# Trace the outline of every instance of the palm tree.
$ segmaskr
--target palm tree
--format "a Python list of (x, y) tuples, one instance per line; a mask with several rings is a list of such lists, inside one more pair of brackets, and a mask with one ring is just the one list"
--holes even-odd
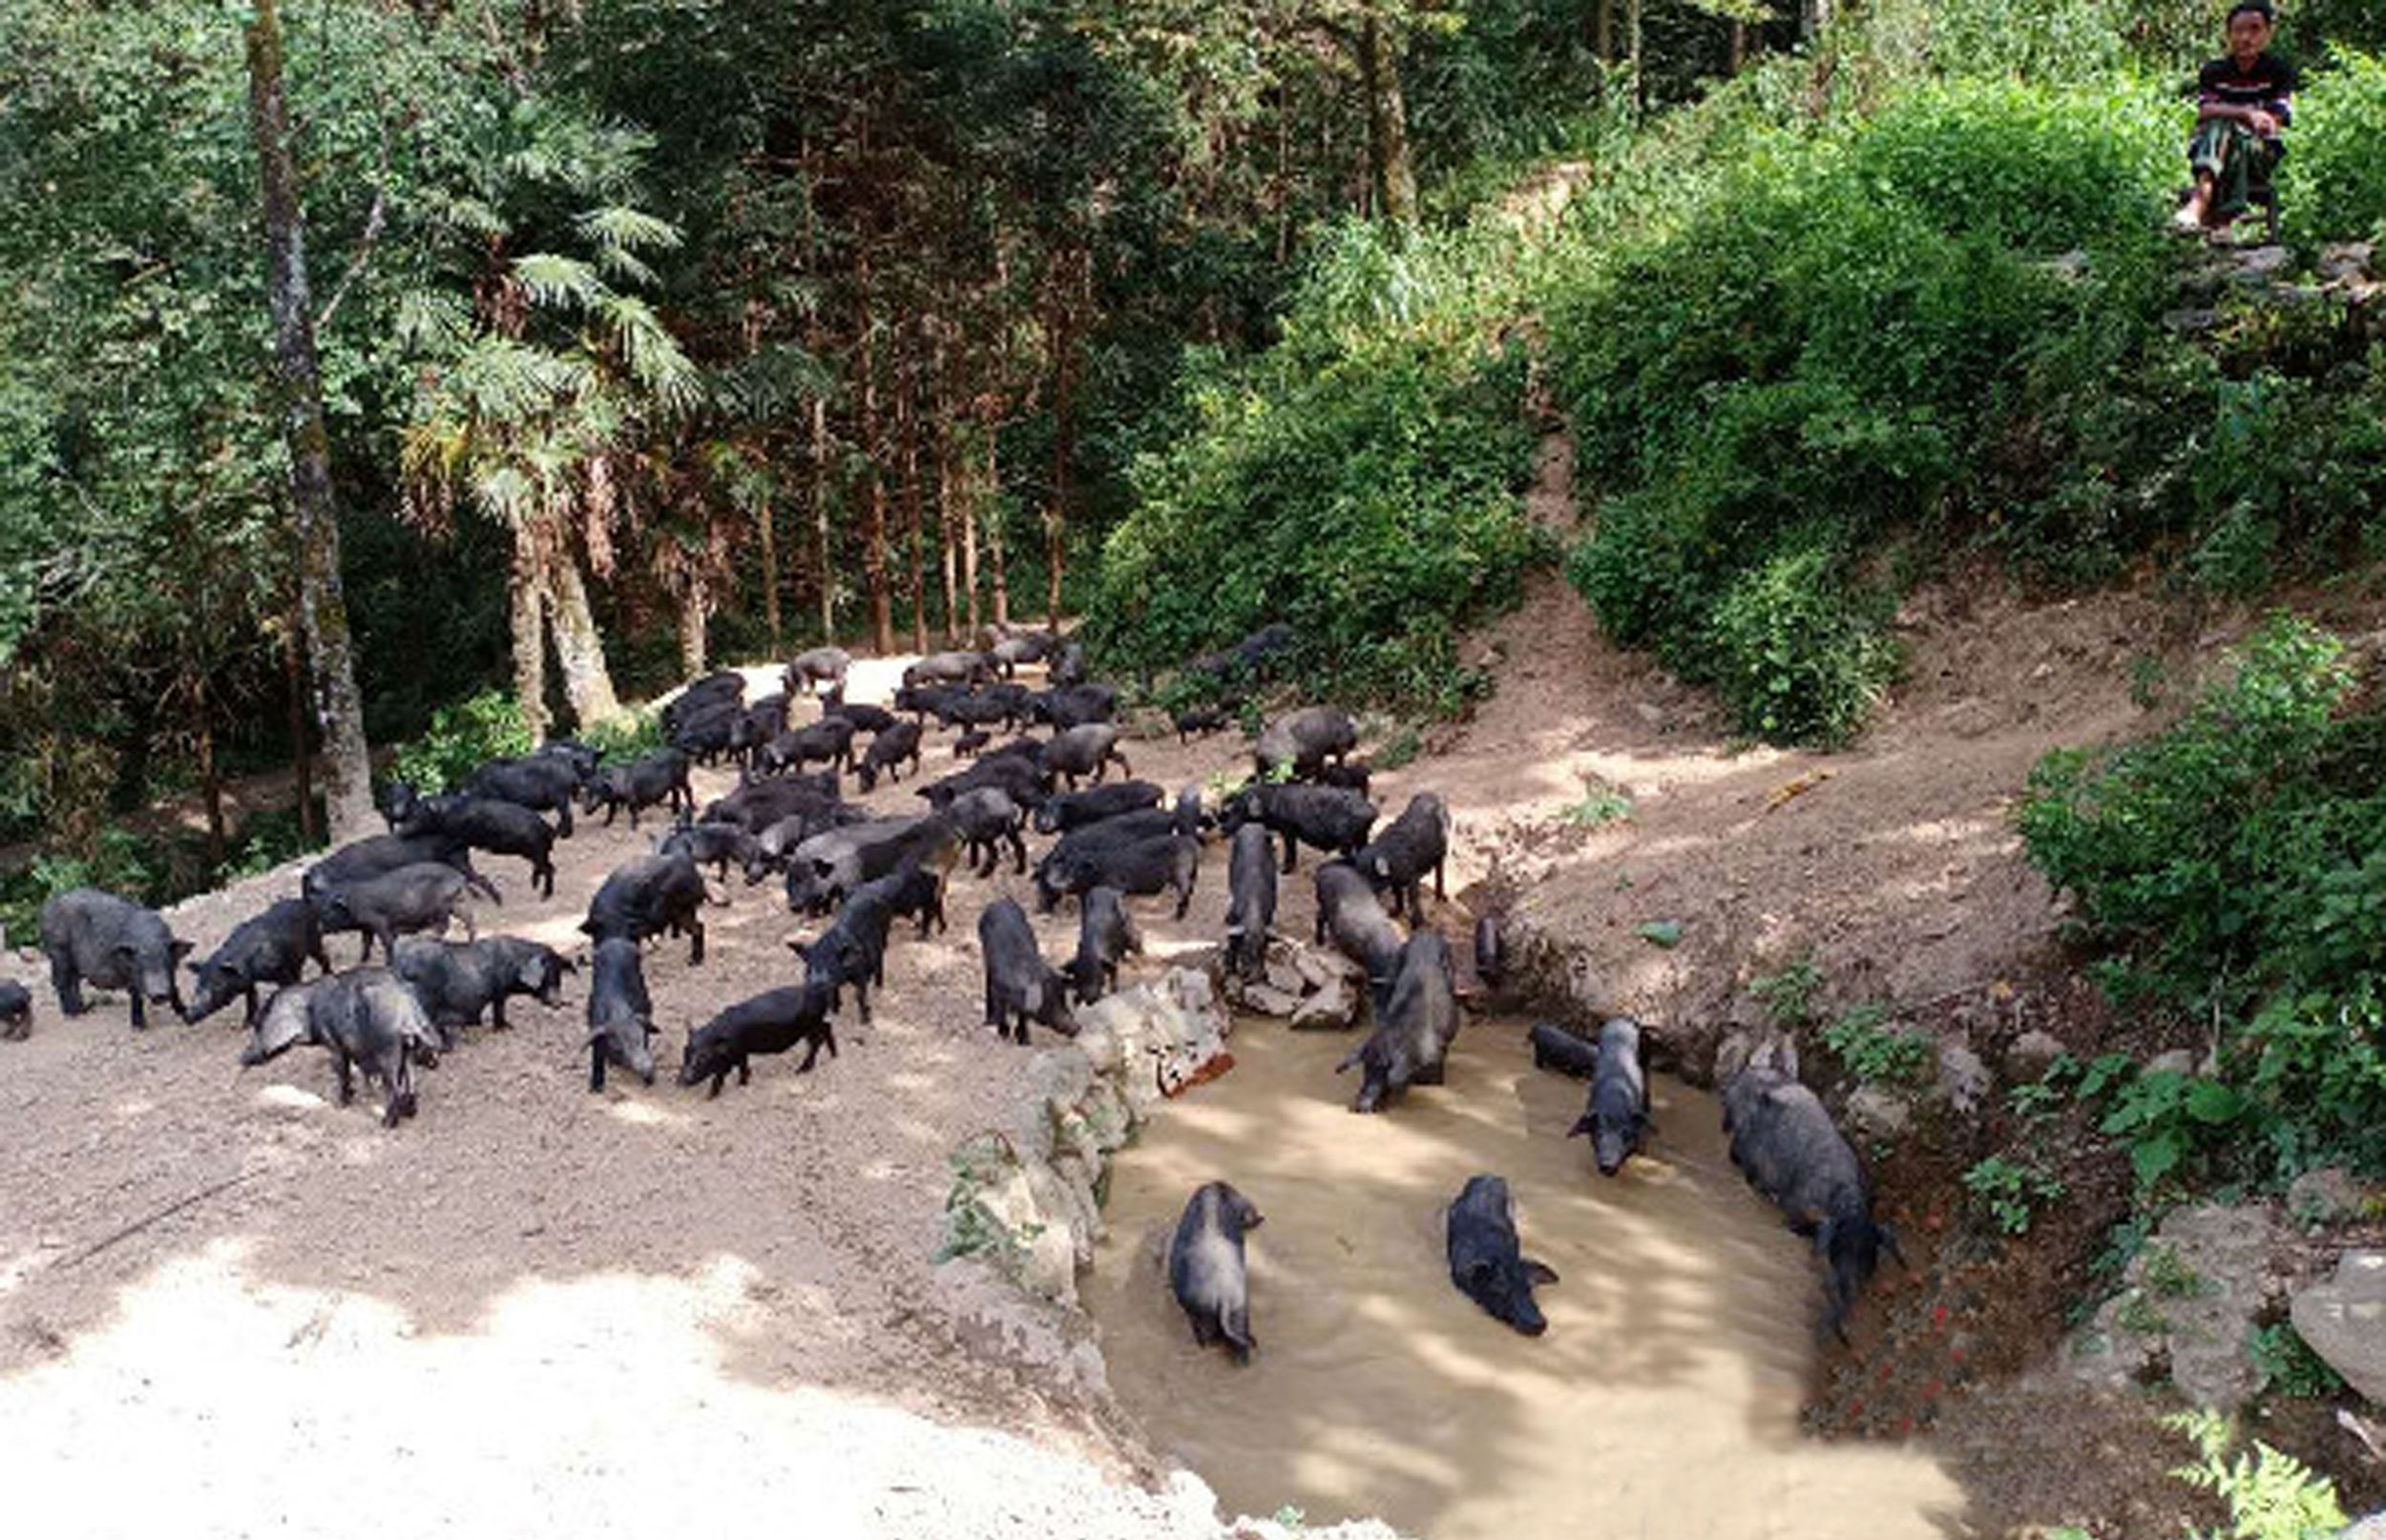
[[(572, 711), (582, 726), (604, 720), (619, 711), (581, 571), (608, 577), (629, 472), (641, 449), (697, 406), (702, 389), (698, 369), (651, 306), (625, 288), (657, 281), (645, 255), (677, 247), (679, 231), (624, 201), (645, 147), (639, 135), (523, 107), (513, 120), (527, 140), (499, 157), (479, 197), (450, 198), (440, 212), (450, 228), (475, 238), (484, 257), (471, 302), (450, 290), (414, 291), (400, 303), (399, 342), (418, 366), (415, 400), (401, 446), (411, 513), (434, 528), (448, 519), (458, 498), (512, 532), (514, 551), (509, 584), (516, 695), (534, 730), (545, 731), (545, 644), (551, 633)], [(516, 224), (503, 214), (509, 196), (542, 192), (607, 199), (571, 213), (552, 228), (586, 251), (583, 257), (551, 249), (507, 256)]]

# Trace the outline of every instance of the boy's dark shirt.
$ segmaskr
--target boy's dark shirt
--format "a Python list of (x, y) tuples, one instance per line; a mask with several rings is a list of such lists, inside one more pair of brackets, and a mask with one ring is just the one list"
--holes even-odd
[(2241, 72), (2233, 56), (2224, 56), (2207, 63), (2199, 73), (2197, 87), (2200, 105), (2224, 105), (2234, 108), (2258, 108), (2272, 114), (2283, 129), (2292, 119), (2292, 95), (2298, 82), (2292, 64), (2267, 51), (2259, 55), (2250, 70)]

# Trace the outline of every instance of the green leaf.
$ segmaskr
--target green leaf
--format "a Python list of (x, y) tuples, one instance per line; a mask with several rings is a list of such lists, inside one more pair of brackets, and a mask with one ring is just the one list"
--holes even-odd
[(1636, 933), (1658, 947), (1669, 949), (1677, 946), (1683, 937), (1684, 927), (1680, 922), (1667, 920), (1645, 923), (1637, 927)]

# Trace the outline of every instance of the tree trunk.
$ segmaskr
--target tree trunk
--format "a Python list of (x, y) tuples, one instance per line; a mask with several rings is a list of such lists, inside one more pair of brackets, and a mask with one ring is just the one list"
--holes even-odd
[(288, 724), (293, 764), (293, 777), (302, 843), (311, 846), (319, 840), (320, 831), (313, 802), (312, 749), (309, 737), (301, 640), (302, 627), (294, 615), (283, 630), (283, 656), (288, 705)]
[(1635, 112), (1646, 111), (1647, 95), (1643, 66), (1643, 0), (1626, 0), (1626, 45)]
[(705, 673), (707, 649), (708, 586), (704, 578), (700, 575), (691, 577), (679, 608), (679, 635), (683, 677), (690, 679), (701, 677)]
[(1370, 167), (1373, 198), (1380, 217), (1395, 224), (1413, 224), (1417, 218), (1418, 195), (1407, 124), (1396, 41), (1376, 10), (1371, 7), (1362, 24), (1357, 47), (1368, 114)]
[(966, 639), (959, 633), (961, 621), (956, 580), (958, 524), (953, 484), (954, 463), (950, 392), (944, 371), (944, 355), (940, 344), (935, 361), (936, 395), (931, 407), (935, 420), (934, 471), (936, 480), (937, 524), (945, 637), (948, 645), (960, 646), (975, 641), (973, 630)]
[(1007, 559), (1000, 510), (997, 444), (998, 437), (990, 425), (986, 451), (986, 485), (989, 501), (988, 538), (991, 566), (993, 622), (998, 629), (1011, 624), (1007, 582)]
[(1736, 17), (1729, 22), (1726, 68), (1727, 77), (1735, 77), (1745, 68), (1748, 46), (1748, 23)]
[(1614, 0), (1597, 0), (1594, 17), (1593, 48), (1596, 55), (1602, 65), (1612, 65), (1615, 61)]
[(1810, 43), (1819, 38), (1829, 27), (1831, 19), (1831, 0), (1801, 0), (1800, 14), (1800, 36), (1802, 42)]
[[(868, 587), (873, 650), (881, 657), (891, 653), (893, 644), (885, 488), (880, 468), (874, 341), (871, 318), (866, 306), (862, 314), (857, 364), (860, 374), (859, 411), (859, 439), (866, 465), (866, 511), (864, 561)], [(865, 294), (870, 278), (867, 259), (857, 262), (857, 282)]]
[(811, 481), (809, 491), (817, 547), (820, 639), (823, 644), (834, 643), (834, 579), (831, 532), (827, 495), (828, 451), (826, 399), (816, 396), (810, 406), (810, 435)]
[(1076, 445), (1076, 395), (1077, 350), (1074, 327), (1076, 318), (1072, 294), (1077, 275), (1065, 272), (1057, 285), (1051, 331), (1054, 349), (1053, 408), (1055, 420), (1049, 500), (1044, 519), (1047, 571), (1047, 629), (1057, 635), (1064, 567), (1065, 530)]
[[(774, 656), (782, 652), (782, 616), (779, 569), (775, 526), (775, 496), (766, 493), (758, 513), (758, 528), (765, 626), (771, 651)], [(746, 352), (749, 359), (759, 352), (763, 324), (762, 307), (758, 302), (748, 301), (745, 330)], [(775, 480), (766, 484), (775, 489)]]
[[(960, 578), (970, 636), (973, 638), (981, 632), (977, 524), (977, 510), (980, 498), (986, 494), (987, 487), (976, 479), (968, 477), (966, 467), (967, 452), (966, 446), (955, 454), (956, 475), (966, 478), (958, 490)], [(990, 444), (994, 433), (991, 422), (986, 429)], [(989, 472), (993, 468), (989, 454)]]
[(513, 657), (514, 693), (519, 710), (534, 740), (546, 738), (552, 719), (546, 704), (545, 654), (545, 624), (546, 586), (544, 567), (535, 533), (526, 529), (516, 532), (513, 565), (509, 576), (509, 626)]
[(918, 436), (918, 377), (915, 357), (898, 370), (898, 430), (902, 445), (901, 497), (905, 519), (905, 537), (908, 550), (908, 583), (914, 651), (925, 655), (928, 651), (924, 570), (925, 547), (922, 489), (919, 477)]
[(546, 574), (553, 634), (566, 695), (578, 728), (584, 730), (612, 719), (621, 709), (609, 677), (602, 643), (576, 561), (567, 551), (555, 551), (547, 564)]
[(210, 703), (205, 677), (195, 679), (191, 697), (196, 719), (196, 751), (198, 756), (206, 825), (206, 856), (211, 877), (225, 860), (226, 834), (222, 789), (216, 755)]
[(267, 256), (267, 297), (273, 322), (275, 367), (291, 474), (293, 534), (298, 548), (301, 614), (313, 671), (316, 712), (324, 732), (330, 834), (335, 843), (364, 837), (378, 822), (371, 799), (369, 756), (354, 673), (341, 572), (340, 544), (304, 257), (303, 217), (290, 147), (283, 76), (283, 36), (276, 0), (257, 0), (246, 38), (252, 127), (260, 160)]

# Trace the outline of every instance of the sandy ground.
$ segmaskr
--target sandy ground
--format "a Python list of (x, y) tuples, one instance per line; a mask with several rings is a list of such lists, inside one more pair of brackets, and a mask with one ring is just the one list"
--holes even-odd
[[(346, 1111), (331, 1106), (328, 1062), (308, 1049), (243, 1072), (238, 1011), (135, 1034), (119, 995), (67, 1022), (40, 983), (35, 1035), (8, 1049), (0, 1089), (0, 1387), (18, 1497), (61, 1519), (59, 1534), (300, 1532), (369, 1493), (404, 1531), (656, 1533), (664, 1522), (784, 1534), (790, 1506), (808, 1533), (1214, 1533), (1204, 1493), (1152, 1494), (1153, 1470), (1104, 1407), (1027, 1363), (986, 1351), (931, 1274), (951, 1148), (994, 1120), (1028, 1058), (982, 1028), (974, 922), (988, 884), (957, 878), (949, 932), (925, 942), (900, 931), (873, 1027), (840, 1024), (841, 1056), (805, 1076), (778, 1058), (715, 1101), (669, 1083), (686, 1029), (734, 1000), (799, 976), (784, 940), (801, 932), (776, 885), (747, 887), (734, 875), (701, 967), (669, 942), (648, 950), (664, 1083), (586, 1092), (579, 989), (556, 1010), (515, 1000), (511, 1032), (481, 1030), (421, 1079), (421, 1115), (393, 1134), (379, 1128), (371, 1091)], [(507, 896), (480, 923), (585, 955), (575, 928), (602, 876), (650, 843), (624, 822), (558, 843), (556, 897), (534, 899), (518, 860), (482, 859)], [(298, 882), (295, 867), (179, 906), (171, 922), (203, 948)], [(1137, 770), (1172, 785), (1220, 767), (1237, 748), (1225, 738), (1181, 751), (1172, 739), (1132, 749)], [(1182, 931), (1148, 914), (1155, 932), (1204, 938), (1223, 928), (1223, 880), (1213, 871)], [(920, 809), (910, 779), (866, 800), (887, 812)], [(1048, 953), (1074, 947), (1072, 916), (1044, 926)], [(141, 1482), (110, 1480), (126, 1449), (140, 1449)], [(727, 789), (727, 773), (699, 771), (700, 799)], [(30, 984), (39, 968), (21, 953), (4, 967)], [(927, 771), (951, 768), (939, 740)]]

